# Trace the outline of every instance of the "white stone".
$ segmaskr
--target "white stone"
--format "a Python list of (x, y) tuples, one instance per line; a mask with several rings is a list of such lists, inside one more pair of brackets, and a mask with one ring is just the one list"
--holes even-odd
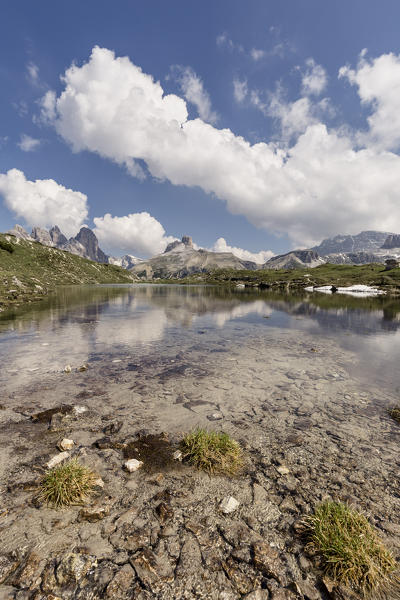
[(70, 366), (69, 364), (64, 367), (64, 372), (67, 373), (71, 373), (72, 371), (72, 369), (71, 364)]
[(224, 514), (228, 514), (234, 512), (239, 506), (239, 501), (232, 496), (226, 496), (222, 501), (220, 505), (220, 509)]
[(173, 459), (175, 460), (182, 461), (182, 452), (180, 450), (176, 450), (173, 454)]
[(58, 447), (61, 451), (71, 450), (72, 449), (74, 445), (74, 441), (70, 439), (66, 438), (64, 438), (59, 442)]
[(103, 488), (104, 488), (104, 480), (103, 482), (102, 478), (97, 478), (93, 483), (94, 487)]
[(212, 421), (220, 420), (223, 419), (223, 415), (221, 413), (217, 412), (216, 412), (211, 415), (208, 416), (208, 419)]
[(75, 415), (79, 415), (84, 413), (88, 410), (86, 406), (76, 405), (74, 405), (73, 410), (73, 411)]
[(290, 471), (286, 466), (282, 465), (281, 465), (277, 468), (278, 473), (280, 473), (282, 475), (286, 475), (290, 473)]
[(69, 457), (69, 453), (65, 451), (58, 454), (53, 457), (46, 463), (46, 468), (51, 469), (65, 460)]
[(128, 459), (124, 464), (124, 466), (128, 472), (132, 473), (139, 469), (143, 464), (143, 462), (136, 459)]

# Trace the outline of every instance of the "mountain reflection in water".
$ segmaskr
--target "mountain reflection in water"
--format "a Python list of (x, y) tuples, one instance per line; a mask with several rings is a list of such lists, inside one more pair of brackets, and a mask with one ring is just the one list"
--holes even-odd
[[(279, 294), (255, 289), (243, 290), (209, 286), (192, 286), (140, 284), (132, 285), (63, 287), (43, 302), (0, 315), (0, 359), (3, 365), (13, 365), (13, 369), (39, 369), (41, 364), (57, 370), (64, 362), (94, 360), (101, 354), (110, 356), (148, 351), (163, 344), (177, 353), (186, 337), (194, 334), (206, 348), (214, 343), (242, 343), (245, 338), (257, 332), (290, 329), (315, 335), (317, 345), (319, 336), (333, 337), (345, 347), (359, 352), (361, 361), (370, 360), (385, 373), (400, 356), (400, 301), (392, 298), (357, 298), (335, 295), (302, 294), (298, 295)], [(398, 385), (396, 377), (391, 375), (393, 385)]]

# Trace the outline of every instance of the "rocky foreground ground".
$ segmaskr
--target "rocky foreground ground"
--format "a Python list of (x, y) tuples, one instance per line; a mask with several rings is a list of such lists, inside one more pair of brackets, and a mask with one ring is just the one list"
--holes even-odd
[[(315, 347), (315, 337), (288, 331), (253, 336), (240, 347), (194, 345), (189, 338), (184, 351), (173, 355), (162, 352), (110, 362), (105, 359), (90, 363), (87, 371), (55, 372), (28, 382), (16, 379), (3, 389), (0, 414), (1, 476), (0, 533), (0, 598), (24, 600), (115, 599), (235, 599), (307, 600), (350, 599), (353, 595), (321, 577), (316, 559), (305, 552), (301, 521), (325, 497), (348, 501), (367, 514), (395, 555), (400, 556), (399, 448), (400, 426), (388, 416), (387, 408), (398, 400), (391, 392), (349, 376), (349, 367), (357, 358), (327, 339)], [(100, 476), (95, 496), (85, 505), (56, 510), (37, 501), (39, 483), (48, 461), (59, 453), (57, 446), (63, 437), (76, 442), (69, 454), (92, 468)], [(197, 425), (228, 432), (241, 443), (245, 454), (245, 468), (237, 478), (212, 477), (172, 458), (183, 434)], [(145, 462), (139, 470), (129, 474), (122, 466), (132, 456)], [(229, 496), (239, 502), (231, 513), (222, 511)], [(396, 592), (389, 591), (385, 598), (396, 598)]]

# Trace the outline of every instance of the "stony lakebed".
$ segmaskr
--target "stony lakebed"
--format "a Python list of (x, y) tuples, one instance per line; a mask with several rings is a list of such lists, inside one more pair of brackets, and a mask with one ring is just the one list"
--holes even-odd
[[(400, 426), (387, 411), (398, 402), (399, 383), (394, 368), (400, 350), (396, 318), (385, 316), (378, 306), (321, 309), (303, 298), (287, 302), (256, 294), (249, 299), (233, 293), (227, 297), (202, 287), (131, 286), (93, 289), (80, 296), (73, 290), (38, 312), (16, 315), (1, 324), (0, 473), (0, 598), (24, 600), (114, 599), (191, 599), (308, 600), (351, 599), (359, 596), (323, 577), (318, 560), (307, 551), (302, 533), (302, 520), (327, 498), (349, 503), (366, 515), (398, 561), (400, 554), (399, 450)], [(226, 432), (241, 444), (244, 466), (236, 476), (209, 474), (179, 459), (182, 436), (197, 427)], [(39, 499), (40, 484), (51, 460), (59, 461), (76, 459), (97, 474), (94, 493), (82, 504), (57, 509)], [(130, 472), (125, 463), (133, 460), (142, 464)], [(398, 598), (395, 588), (384, 597)]]

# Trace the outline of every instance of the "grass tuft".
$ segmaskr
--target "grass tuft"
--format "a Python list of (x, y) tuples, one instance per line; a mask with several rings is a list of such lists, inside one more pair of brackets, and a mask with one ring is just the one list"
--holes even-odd
[(231, 476), (236, 475), (243, 465), (242, 450), (238, 442), (232, 439), (227, 433), (210, 431), (200, 428), (198, 428), (185, 436), (181, 442), (180, 447), (183, 455), (183, 459), (200, 469), (206, 471), (211, 474), (223, 474)]
[(400, 423), (400, 405), (397, 405), (389, 410), (389, 415), (395, 420)]
[(308, 539), (307, 548), (320, 557), (324, 574), (339, 584), (348, 586), (364, 597), (372, 597), (376, 598), (382, 594), (390, 584), (394, 582), (394, 576), (397, 566), (396, 560), (380, 539), (376, 530), (369, 522), (366, 517), (350, 507), (346, 504), (330, 501), (325, 501), (317, 507), (314, 514), (306, 519), (306, 534)]
[(57, 507), (65, 506), (75, 504), (81, 504), (86, 500), (93, 490), (97, 476), (87, 467), (80, 464), (74, 459), (46, 472), (41, 483), (41, 491), (39, 495), (39, 500)]

